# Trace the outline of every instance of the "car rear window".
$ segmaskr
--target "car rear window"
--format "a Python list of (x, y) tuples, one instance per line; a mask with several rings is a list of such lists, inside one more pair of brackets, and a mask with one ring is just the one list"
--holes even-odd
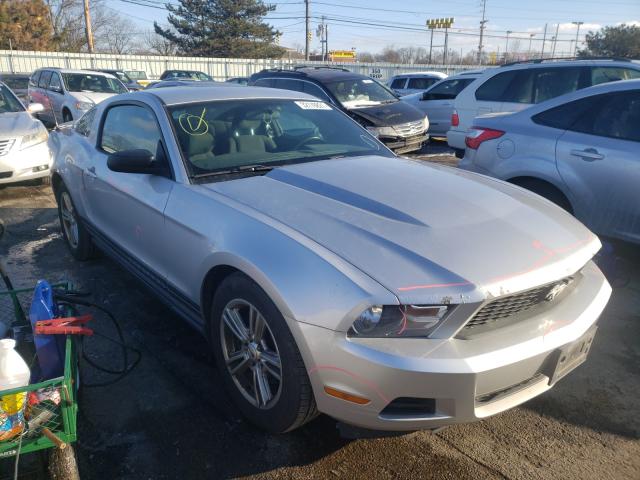
[(390, 86), (390, 88), (397, 89), (403, 89), (405, 85), (406, 81), (406, 78), (397, 78), (393, 80)]
[(434, 78), (421, 78), (411, 78), (409, 79), (407, 88), (412, 89), (426, 89), (438, 81), (440, 79)]

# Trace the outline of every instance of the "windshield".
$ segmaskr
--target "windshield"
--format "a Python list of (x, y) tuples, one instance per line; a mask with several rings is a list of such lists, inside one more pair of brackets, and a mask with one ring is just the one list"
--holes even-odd
[(11, 91), (8, 87), (0, 84), (0, 114), (4, 113), (17, 112), (21, 112), (25, 110), (23, 106), (20, 102)]
[(112, 93), (116, 94), (129, 92), (122, 83), (114, 78), (110, 78), (103, 75), (74, 73), (63, 73), (62, 76), (67, 90), (71, 92), (84, 92), (107, 93)]
[(133, 79), (138, 80), (146, 80), (147, 78), (147, 74), (143, 71), (127, 71), (128, 76)]
[(391, 90), (372, 79), (362, 78), (358, 78), (331, 82), (325, 84), (346, 109), (366, 107), (398, 101), (398, 98)]
[(7, 86), (13, 90), (18, 90), (22, 89), (26, 90), (28, 88), (28, 84), (29, 76), (8, 76), (1, 79)]
[(172, 106), (169, 111), (187, 167), (192, 176), (201, 176), (250, 166), (271, 167), (286, 164), (299, 163), (337, 157), (377, 154), (387, 156), (393, 155), (368, 133), (343, 114), (321, 101), (270, 100), (243, 100), (221, 101)]
[(115, 76), (121, 81), (126, 84), (127, 83), (133, 83), (131, 79), (126, 73), (117, 71), (119, 72), (115, 72)]

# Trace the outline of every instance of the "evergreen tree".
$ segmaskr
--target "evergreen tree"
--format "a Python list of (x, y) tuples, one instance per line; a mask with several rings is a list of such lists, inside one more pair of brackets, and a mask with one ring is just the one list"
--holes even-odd
[(9, 49), (10, 45), (13, 49), (30, 50), (52, 50), (52, 33), (51, 20), (48, 9), (43, 0), (0, 0), (0, 49)]
[(166, 4), (169, 11), (168, 21), (173, 28), (165, 29), (154, 23), (156, 33), (174, 43), (181, 54), (196, 56), (250, 58), (276, 58), (282, 56), (284, 50), (274, 44), (279, 34), (273, 27), (263, 22), (263, 17), (269, 12), (275, 10), (275, 5), (266, 5), (260, 0), (179, 0), (180, 5)]
[(622, 24), (618, 26), (608, 26), (597, 32), (589, 32), (586, 36), (587, 49), (579, 51), (579, 56), (605, 56), (640, 59), (640, 26)]

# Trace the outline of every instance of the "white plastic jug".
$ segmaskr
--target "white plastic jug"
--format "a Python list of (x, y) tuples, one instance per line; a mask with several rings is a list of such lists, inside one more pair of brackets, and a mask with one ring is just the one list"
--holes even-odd
[[(2, 391), (26, 386), (29, 384), (30, 370), (26, 363), (15, 349), (16, 342), (12, 339), (0, 339), (0, 395)], [(5, 440), (18, 434), (23, 430), (24, 424), (24, 409), (26, 402), (26, 393), (21, 392), (9, 395), (0, 396), (0, 441)]]

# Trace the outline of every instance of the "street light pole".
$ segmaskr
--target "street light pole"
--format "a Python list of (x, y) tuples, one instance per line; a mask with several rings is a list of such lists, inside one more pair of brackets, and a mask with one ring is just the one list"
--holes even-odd
[(574, 56), (577, 56), (578, 46), (578, 40), (579, 38), (580, 26), (585, 23), (581, 21), (575, 21), (571, 23), (577, 26), (575, 45)]
[(528, 52), (528, 59), (530, 59), (531, 58), (532, 42), (533, 37), (537, 34), (531, 32), (530, 37)]
[(310, 28), (310, 17), (309, 4), (309, 0), (305, 0), (305, 60), (309, 61), (311, 33)]
[(508, 59), (508, 51), (509, 35), (514, 32), (512, 31), (508, 31), (510, 30), (506, 31), (506, 36), (505, 55), (505, 59), (504, 63), (507, 63)]
[(478, 50), (478, 64), (482, 64), (482, 59), (483, 39), (484, 31), (487, 20), (485, 19), (486, 5), (486, 0), (482, 0), (482, 19), (480, 22), (480, 32)]

